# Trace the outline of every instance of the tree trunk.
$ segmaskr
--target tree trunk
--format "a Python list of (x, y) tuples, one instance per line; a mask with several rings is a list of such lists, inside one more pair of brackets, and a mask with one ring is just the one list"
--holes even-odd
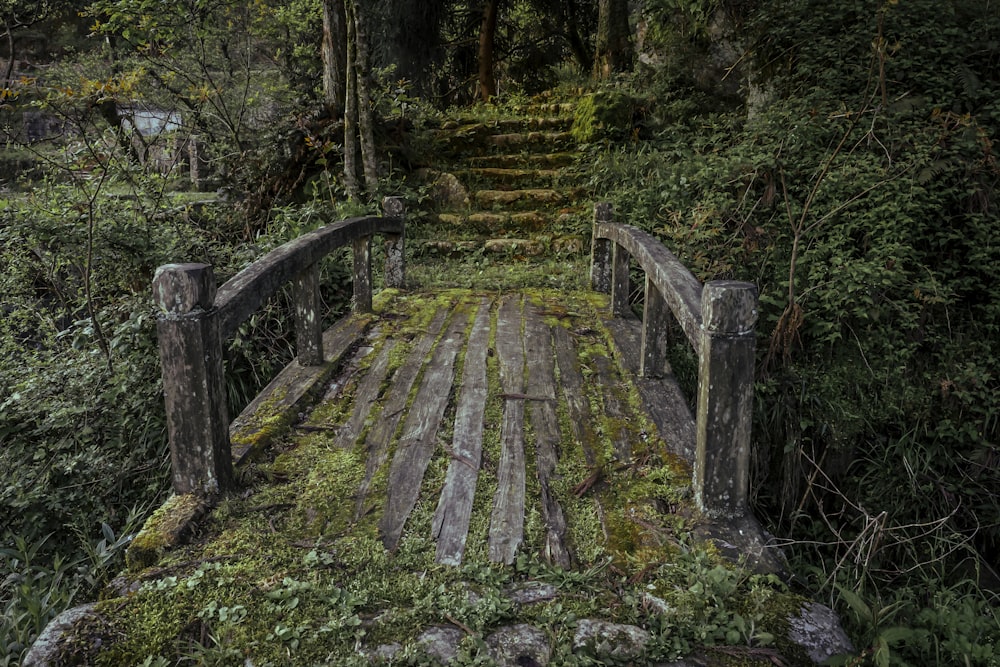
[(614, 73), (628, 70), (632, 65), (632, 49), (629, 22), (628, 0), (599, 0), (598, 28), (593, 73), (595, 79), (607, 79)]
[(483, 19), (481, 28), (478, 55), (480, 96), (484, 102), (489, 102), (492, 97), (496, 95), (496, 83), (494, 69), (494, 46), (500, 0), (487, 0), (484, 8)]
[(359, 188), (356, 159), (357, 151), (356, 127), (358, 122), (356, 54), (356, 35), (353, 20), (347, 20), (346, 25), (347, 46), (346, 51), (346, 71), (344, 130), (343, 144), (344, 160), (344, 184), (349, 198), (356, 199), (359, 195)]
[(582, 71), (586, 71), (593, 65), (593, 54), (589, 46), (581, 35), (579, 28), (580, 23), (578, 10), (575, 0), (569, 0), (564, 11), (560, 11), (564, 32), (572, 53)]
[(323, 28), (322, 51), (324, 100), (333, 118), (338, 120), (344, 114), (346, 89), (345, 82), (347, 67), (347, 49), (346, 18), (343, 0), (323, 0)]
[(6, 35), (8, 46), (8, 52), (9, 60), (5, 67), (2, 83), (3, 87), (7, 88), (11, 86), (13, 82), (13, 76), (15, 60), (15, 42), (13, 36), (13, 28), (5, 20), (4, 24), (6, 29)]
[(358, 120), (360, 135), (360, 143), (366, 191), (371, 195), (377, 194), (378, 186), (377, 161), (374, 137), (374, 112), (371, 100), (370, 69), (367, 26), (365, 15), (359, 0), (353, 0), (351, 4), (354, 24), (356, 55), (356, 73)]

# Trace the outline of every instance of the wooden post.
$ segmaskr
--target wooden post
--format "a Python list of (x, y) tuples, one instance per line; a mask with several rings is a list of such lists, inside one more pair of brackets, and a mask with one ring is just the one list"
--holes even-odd
[(315, 264), (301, 273), (294, 281), (297, 359), (301, 366), (315, 366), (323, 364), (324, 360), (322, 338), (322, 327), (319, 264)]
[(712, 518), (735, 519), (748, 514), (749, 465), (753, 395), (755, 336), (754, 328), (757, 318), (757, 290), (753, 284), (733, 281), (711, 281), (705, 284), (702, 296), (702, 324), (696, 425), (697, 445), (693, 484), (696, 504), (701, 511)]
[(372, 291), (371, 236), (366, 236), (353, 240), (353, 298), (352, 303), (354, 312), (367, 313), (372, 311)]
[(621, 317), (630, 313), (629, 297), (631, 289), (630, 274), (630, 255), (626, 249), (615, 242), (612, 249), (611, 296), (612, 313), (614, 317)]
[(230, 489), (235, 486), (228, 432), (229, 423), (223, 372), (223, 359), (219, 320), (214, 305), (216, 286), (212, 267), (205, 264), (170, 264), (157, 269), (153, 282), (154, 300), (164, 312), (159, 317), (157, 326), (173, 477), (173, 488), (176, 494), (195, 493), (209, 495)]
[(606, 294), (611, 291), (611, 275), (612, 267), (611, 262), (612, 242), (605, 238), (598, 238), (596, 231), (598, 225), (613, 222), (613, 210), (610, 203), (603, 202), (595, 204), (594, 215), (594, 231), (592, 239), (591, 285), (593, 290)]
[(669, 312), (669, 307), (662, 295), (647, 273), (645, 281), (644, 313), (642, 322), (640, 376), (649, 378), (662, 377), (666, 369), (666, 343)]
[[(386, 235), (386, 254), (385, 281), (386, 287), (401, 288), (405, 286), (405, 269), (404, 250), (405, 232), (398, 235)], [(405, 203), (403, 197), (386, 197), (383, 201), (383, 216), (388, 217), (397, 217), (405, 220)]]

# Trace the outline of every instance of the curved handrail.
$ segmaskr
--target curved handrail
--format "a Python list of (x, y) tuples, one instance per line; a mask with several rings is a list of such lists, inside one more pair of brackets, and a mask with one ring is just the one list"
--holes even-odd
[(302, 273), (303, 269), (314, 265), (332, 252), (357, 240), (377, 234), (402, 235), (404, 226), (403, 217), (387, 217), (368, 216), (347, 219), (330, 224), (305, 234), (274, 249), (220, 286), (213, 305), (219, 312), (222, 337), (229, 338), (263, 303), (276, 294), (279, 289)]
[(322, 367), (325, 362), (320, 311), (319, 261), (335, 250), (351, 243), (354, 253), (354, 311), (370, 311), (372, 304), (371, 237), (377, 233), (386, 236), (386, 286), (402, 287), (404, 278), (403, 242), (404, 230), (404, 207), (402, 197), (389, 197), (383, 202), (384, 217), (366, 216), (332, 223), (277, 247), (218, 288), (210, 264), (170, 264), (159, 267), (153, 281), (154, 299), (163, 311), (157, 325), (172, 464), (173, 488), (176, 493), (214, 493), (234, 487), (223, 361), (223, 344), (261, 305), (287, 283), (293, 283), (297, 355), (300, 366)]
[(611, 293), (611, 307), (615, 317), (629, 314), (630, 262), (633, 258), (645, 274), (646, 286), (642, 324), (639, 372), (642, 377), (660, 377), (666, 369), (667, 310), (673, 313), (699, 358), (693, 485), (696, 504), (705, 514), (717, 518), (741, 518), (748, 514), (749, 469), (754, 373), (755, 326), (757, 319), (757, 289), (752, 283), (717, 280), (702, 285), (682, 263), (653, 236), (633, 226), (613, 222), (611, 206), (603, 202), (595, 207), (591, 277), (593, 289)]
[(661, 293), (695, 350), (698, 351), (700, 344), (702, 283), (658, 240), (648, 233), (630, 225), (605, 222), (599, 222), (595, 225), (594, 236), (597, 240), (605, 239), (624, 249), (637, 263)]

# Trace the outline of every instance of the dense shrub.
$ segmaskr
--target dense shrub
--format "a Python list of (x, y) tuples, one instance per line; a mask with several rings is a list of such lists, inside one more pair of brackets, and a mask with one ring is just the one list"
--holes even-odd
[[(942, 664), (989, 664), (997, 637), (994, 612), (948, 647), (938, 631), (963, 627), (956, 618), (990, 608), (989, 595), (975, 584), (1000, 584), (988, 569), (1000, 553), (1000, 504), (994, 491), (1000, 483), (1000, 376), (1000, 302), (993, 287), (1000, 278), (1000, 248), (995, 241), (1000, 170), (993, 147), (998, 135), (997, 92), (1000, 87), (1000, 18), (983, 3), (764, 2), (752, 13), (745, 40), (754, 44), (757, 84), (768, 100), (733, 114), (699, 115), (679, 124), (662, 126), (657, 141), (602, 152), (594, 170), (594, 186), (614, 201), (621, 218), (656, 232), (702, 279), (739, 278), (759, 284), (762, 304), (755, 438), (757, 506), (780, 532), (793, 535), (792, 555), (823, 566), (803, 579), (838, 600), (877, 664), (924, 658), (931, 642)], [(884, 635), (887, 626), (910, 624), (915, 634)]]

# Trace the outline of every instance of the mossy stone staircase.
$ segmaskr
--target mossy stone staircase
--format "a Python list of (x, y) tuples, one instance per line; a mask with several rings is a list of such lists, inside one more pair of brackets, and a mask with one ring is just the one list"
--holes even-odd
[(573, 103), (535, 104), (504, 111), (503, 115), (491, 110), (491, 116), (463, 114), (444, 121), (424, 135), (430, 148), (424, 153), (434, 158), (417, 171), (417, 178), (429, 188), (428, 228), (413, 233), (416, 266), (423, 261), (438, 262), (442, 256), (454, 259), (488, 257), (490, 262), (523, 268), (525, 258), (556, 257), (583, 263), (589, 250), (586, 240), (591, 222), (591, 200), (576, 164), (579, 156), (578, 147), (570, 131), (573, 123)]

